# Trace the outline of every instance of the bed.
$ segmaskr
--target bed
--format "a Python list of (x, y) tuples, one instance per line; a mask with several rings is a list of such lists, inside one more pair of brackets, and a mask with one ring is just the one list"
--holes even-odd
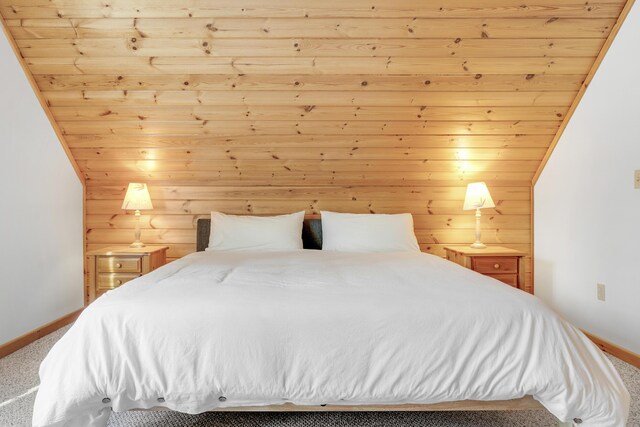
[(587, 426), (625, 426), (630, 397), (610, 361), (578, 330), (563, 320), (533, 296), (427, 253), (339, 253), (317, 250), (323, 245), (320, 220), (305, 220), (303, 235), (306, 250), (291, 252), (206, 252), (209, 221), (198, 220), (197, 251), (102, 296), (83, 311), (77, 322), (53, 348), (40, 367), (41, 383), (34, 408), (33, 426), (105, 427), (111, 410), (166, 409), (189, 413), (212, 411), (495, 410), (546, 408), (562, 422)]

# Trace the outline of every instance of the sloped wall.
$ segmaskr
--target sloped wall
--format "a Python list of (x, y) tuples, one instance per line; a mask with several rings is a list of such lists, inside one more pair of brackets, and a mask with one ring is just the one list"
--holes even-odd
[(2, 251), (0, 264), (0, 345), (82, 307), (83, 303), (83, 204), (82, 186), (28, 82), (5, 36), (0, 33), (0, 133), (0, 232)]
[[(640, 136), (638, 132), (640, 117), (640, 89), (637, 78), (640, 72), (640, 4), (636, 3), (626, 20), (535, 187), (534, 235), (536, 293), (576, 325), (629, 350), (640, 353), (640, 230), (640, 189), (634, 189), (634, 170), (640, 169)], [(596, 300), (596, 283), (606, 284), (606, 302)]]

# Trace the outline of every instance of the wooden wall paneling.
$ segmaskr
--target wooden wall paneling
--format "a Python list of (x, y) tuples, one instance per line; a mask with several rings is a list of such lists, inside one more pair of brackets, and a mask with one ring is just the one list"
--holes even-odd
[[(0, 0), (0, 11), (34, 81), (87, 184), (86, 205), (87, 249), (129, 242), (133, 227), (132, 216), (119, 208), (128, 181), (148, 182), (155, 209), (142, 217), (143, 239), (168, 245), (171, 260), (195, 250), (194, 222), (214, 209), (237, 214), (278, 214), (303, 209), (311, 213), (324, 209), (360, 212), (412, 212), (421, 249), (443, 256), (444, 245), (473, 241), (474, 217), (461, 209), (467, 182), (486, 181), (498, 206), (482, 215), (485, 240), (532, 253), (532, 181), (550, 145), (564, 125), (621, 22), (631, 3), (624, 0), (556, 0), (533, 4), (517, 0), (452, 0), (447, 2), (306, 0), (303, 6), (296, 0), (250, 0), (240, 5), (229, 0), (185, 0), (179, 7), (161, 0)], [(531, 284), (531, 258), (527, 258), (527, 284)]]
[[(416, 228), (425, 230), (436, 229), (445, 229), (452, 228), (473, 230), (475, 225), (475, 219), (464, 215), (438, 215), (414, 214), (414, 221)], [(173, 230), (184, 229), (193, 230), (197, 218), (206, 218), (207, 214), (197, 215), (156, 214), (141, 217), (141, 228), (150, 229), (166, 229)], [(129, 215), (94, 214), (87, 216), (87, 229), (129, 229), (134, 227), (134, 219)], [(494, 226), (498, 228), (522, 228), (522, 222), (529, 219), (529, 215), (510, 214), (512, 215), (494, 215), (485, 222), (487, 226)]]
[(307, 147), (290, 146), (286, 147), (235, 147), (223, 149), (215, 147), (203, 148), (199, 147), (186, 149), (180, 148), (155, 148), (151, 149), (137, 148), (73, 148), (72, 152), (77, 161), (88, 160), (224, 160), (236, 159), (251, 160), (273, 160), (281, 158), (286, 158), (290, 160), (338, 160), (342, 159), (385, 160), (425, 159), (436, 160), (538, 160), (545, 151), (545, 148), (473, 148), (454, 150), (449, 148), (393, 147), (364, 147), (354, 150), (349, 147), (333, 147), (329, 146)]
[(128, 136), (124, 135), (68, 135), (67, 140), (72, 148), (178, 148), (182, 149), (215, 147), (219, 149), (250, 148), (272, 149), (295, 147), (301, 148), (317, 146), (347, 148), (351, 149), (396, 147), (413, 148), (449, 148), (453, 149), (474, 148), (548, 148), (549, 136), (516, 134), (514, 135), (466, 135), (462, 136), (448, 135), (400, 135), (388, 136), (370, 135), (365, 138), (357, 136), (323, 135), (284, 135), (277, 138), (265, 135), (247, 135), (232, 137), (181, 135)]
[(309, 39), (301, 38), (279, 39), (244, 39), (160, 38), (156, 39), (142, 38), (121, 39), (105, 38), (85, 39), (18, 39), (17, 44), (25, 58), (75, 57), (79, 55), (100, 58), (133, 56), (138, 57), (157, 57), (161, 56), (180, 57), (330, 57), (404, 57), (447, 58), (453, 56), (467, 58), (499, 57), (504, 58), (551, 57), (595, 57), (602, 46), (602, 39), (486, 39), (417, 39), (397, 38), (378, 40), (366, 39)]
[(329, 171), (314, 174), (306, 173), (292, 173), (284, 168), (280, 172), (256, 172), (248, 176), (240, 171), (194, 171), (190, 172), (180, 171), (175, 172), (169, 171), (110, 172), (106, 171), (85, 172), (88, 181), (95, 185), (119, 184), (125, 181), (133, 182), (146, 181), (151, 185), (171, 185), (177, 182), (187, 185), (210, 185), (223, 186), (246, 185), (261, 185), (268, 181), (271, 185), (287, 186), (310, 185), (374, 185), (383, 186), (412, 185), (432, 185), (436, 186), (449, 185), (454, 182), (465, 187), (468, 183), (484, 180), (490, 187), (505, 185), (518, 185), (529, 187), (534, 172), (495, 172), (491, 171), (453, 172), (387, 172), (379, 173), (357, 172), (347, 172), (333, 173)]
[(387, 74), (324, 75), (320, 74), (283, 74), (261, 75), (231, 74), (131, 75), (113, 73), (100, 75), (52, 74), (41, 74), (34, 77), (43, 90), (51, 91), (82, 90), (193, 90), (214, 91), (221, 90), (252, 91), (349, 91), (360, 92), (369, 91), (456, 92), (463, 91), (486, 92), (517, 91), (521, 92), (542, 91), (579, 91), (586, 74), (506, 74), (494, 75), (464, 74), (423, 74), (419, 75)]
[[(530, 213), (529, 217), (530, 229), (530, 253), (532, 259), (536, 250), (534, 250), (535, 235), (534, 231), (535, 223), (534, 219), (535, 209), (534, 184), (530, 186)], [(529, 271), (531, 277), (530, 284), (530, 292), (535, 294), (535, 266), (532, 261), (531, 264), (528, 271)]]
[(336, 64), (340, 64), (340, 74), (345, 75), (378, 74), (454, 74), (458, 73), (489, 74), (581, 74), (593, 64), (594, 57), (499, 57), (464, 58), (450, 57), (438, 58), (437, 62), (433, 58), (415, 57), (266, 57), (225, 57), (205, 56), (189, 57), (153, 56), (85, 57), (78, 53), (78, 56), (48, 57), (31, 57), (25, 59), (33, 74), (58, 74), (97, 75), (112, 74), (116, 67), (122, 74), (181, 75), (188, 70), (196, 74), (255, 74), (259, 75), (316, 74), (330, 74), (335, 71)]
[(3, 0), (0, 4), (0, 10), (5, 17), (38, 19), (49, 18), (99, 18), (110, 17), (153, 18), (230, 17), (238, 18), (261, 17), (315, 18), (332, 17), (369, 17), (384, 18), (405, 17), (428, 18), (441, 17), (445, 18), (466, 17), (472, 18), (485, 17), (489, 18), (502, 17), (506, 18), (527, 17), (601, 17), (617, 17), (620, 13), (622, 5), (617, 0), (597, 0), (589, 3), (573, 0), (558, 0), (544, 4), (526, 4), (519, 0), (484, 0), (480, 2), (473, 0), (455, 0), (425, 3), (418, 0), (397, 0), (392, 3), (383, 2), (374, 5), (368, 0), (354, 0), (346, 4), (340, 0), (307, 0), (302, 8), (296, 0), (277, 0), (266, 2), (258, 0), (246, 1), (240, 5), (230, 0), (222, 0), (211, 2), (203, 0), (190, 0), (181, 2), (181, 7), (170, 7), (171, 3), (148, 0), (137, 0), (133, 2), (125, 0), (111, 0), (108, 5), (101, 1), (61, 0), (57, 1), (39, 0)]
[[(172, 200), (188, 199), (193, 200), (212, 200), (242, 198), (250, 198), (267, 200), (277, 198), (278, 194), (286, 193), (288, 199), (305, 199), (312, 198), (316, 195), (331, 195), (337, 199), (350, 200), (364, 196), (382, 200), (393, 200), (411, 194), (413, 200), (432, 200), (436, 198), (440, 200), (464, 200), (466, 189), (460, 186), (452, 186), (436, 187), (432, 186), (414, 187), (406, 186), (381, 188), (376, 186), (344, 187), (326, 186), (322, 187), (302, 186), (295, 188), (281, 188), (273, 186), (260, 186), (250, 187), (244, 186), (228, 187), (172, 185), (170, 186), (156, 186), (149, 188), (150, 195), (153, 199)], [(87, 190), (87, 200), (116, 199), (123, 199), (126, 193), (127, 186), (125, 182), (121, 185), (107, 186), (93, 186)], [(493, 198), (499, 201), (504, 199), (515, 200), (530, 200), (529, 190), (518, 187), (506, 187), (502, 186), (492, 190)]]
[(56, 119), (61, 122), (88, 121), (100, 122), (123, 121), (148, 121), (153, 122), (172, 121), (197, 122), (208, 121), (315, 121), (319, 120), (334, 121), (344, 119), (351, 121), (386, 121), (424, 122), (425, 116), (435, 121), (467, 121), (471, 122), (496, 121), (519, 121), (524, 115), (530, 120), (524, 123), (543, 121), (559, 121), (564, 117), (566, 106), (498, 107), (490, 109), (482, 107), (433, 107), (419, 106), (411, 107), (397, 106), (393, 107), (371, 106), (295, 106), (271, 105), (247, 107), (243, 106), (143, 106), (132, 107), (113, 105), (108, 108), (92, 106), (86, 107), (55, 107), (51, 109)]
[[(85, 171), (103, 172), (150, 171), (158, 170), (206, 172), (237, 171), (249, 176), (254, 172), (272, 173), (279, 170), (302, 174), (306, 173), (315, 174), (345, 172), (354, 174), (367, 172), (373, 175), (391, 172), (407, 173), (416, 172), (426, 173), (431, 172), (443, 172), (458, 173), (461, 169), (461, 160), (436, 160), (424, 159), (398, 160), (289, 160), (276, 158), (265, 161), (254, 160), (230, 159), (212, 161), (152, 160), (120, 160), (116, 161), (104, 160), (83, 160), (78, 162)], [(537, 160), (502, 160), (498, 161), (484, 160), (468, 161), (465, 171), (480, 172), (486, 171), (499, 172), (534, 172), (538, 164)]]
[(489, 108), (499, 106), (521, 106), (525, 107), (536, 106), (569, 106), (576, 95), (576, 91), (541, 91), (523, 92), (515, 91), (475, 92), (469, 91), (424, 93), (409, 91), (380, 92), (368, 91), (357, 92), (333, 91), (212, 91), (131, 91), (127, 90), (93, 91), (44, 91), (51, 107), (68, 106), (78, 106), (82, 107), (95, 106), (127, 105), (132, 106), (236, 106), (241, 105), (258, 106), (302, 106), (311, 108), (315, 106), (372, 106), (467, 107), (480, 106)]
[(415, 17), (395, 18), (366, 17), (354, 18), (331, 17), (327, 18), (285, 18), (271, 17), (267, 20), (259, 18), (203, 18), (185, 17), (163, 18), (111, 18), (107, 17), (89, 18), (12, 18), (10, 12), (7, 16), (7, 25), (16, 39), (32, 39), (123, 38), (128, 40), (142, 36), (153, 38), (241, 39), (246, 38), (294, 38), (303, 35), (305, 39), (326, 38), (369, 38), (373, 35), (379, 38), (399, 38), (414, 39), (455, 37), (476, 39), (529, 38), (560, 38), (569, 36), (576, 38), (603, 38), (607, 37), (617, 18), (545, 17), (509, 19), (489, 17), (443, 18), (419, 18)]
[[(439, 200), (435, 201), (391, 200), (381, 200), (374, 202), (366, 200), (354, 200), (349, 203), (342, 199), (306, 200), (292, 200), (286, 197), (286, 189), (280, 198), (265, 200), (238, 199), (222, 200), (159, 200), (154, 203), (154, 211), (155, 215), (176, 213), (205, 215), (214, 210), (224, 211), (235, 214), (252, 214), (263, 215), (276, 214), (286, 211), (290, 212), (304, 210), (308, 210), (312, 213), (319, 213), (320, 209), (342, 211), (349, 209), (373, 213), (392, 213), (399, 210), (412, 212), (417, 215), (450, 215), (459, 214), (459, 201)], [(529, 215), (529, 201), (503, 201), (491, 214), (498, 215), (507, 215), (512, 214)], [(87, 205), (87, 214), (111, 214), (118, 209), (118, 200), (88, 200)], [(526, 223), (522, 228), (528, 230)]]
[(231, 121), (196, 120), (179, 122), (175, 121), (99, 121), (68, 122), (58, 121), (63, 134), (131, 135), (170, 134), (205, 135), (223, 136), (260, 134), (267, 135), (285, 135), (314, 134), (320, 126), (326, 135), (386, 135), (407, 134), (411, 135), (472, 134), (531, 134), (554, 135), (560, 126), (561, 121), (507, 121), (458, 122), (425, 120), (419, 121), (316, 121)]

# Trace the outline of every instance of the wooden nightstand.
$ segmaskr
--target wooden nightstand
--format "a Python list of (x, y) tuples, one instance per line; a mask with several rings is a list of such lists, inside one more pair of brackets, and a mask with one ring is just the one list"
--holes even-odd
[(460, 265), (480, 273), (497, 279), (509, 285), (520, 289), (525, 290), (525, 262), (526, 253), (508, 248), (496, 246), (490, 246), (484, 249), (474, 249), (468, 246), (447, 246), (445, 249), (447, 259)]
[(107, 291), (116, 288), (130, 280), (152, 271), (166, 263), (166, 256), (167, 246), (148, 246), (141, 248), (131, 248), (127, 246), (115, 246), (87, 252), (86, 256), (87, 268), (87, 284), (86, 303), (92, 302), (98, 297)]

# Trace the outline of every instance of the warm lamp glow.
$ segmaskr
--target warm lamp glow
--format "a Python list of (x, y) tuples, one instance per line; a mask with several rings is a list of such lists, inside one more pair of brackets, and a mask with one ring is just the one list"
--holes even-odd
[(153, 209), (149, 192), (146, 184), (142, 183), (129, 183), (127, 191), (122, 205), (122, 209), (127, 210), (140, 210)]
[(135, 210), (136, 223), (135, 234), (135, 241), (129, 246), (133, 248), (140, 248), (145, 247), (145, 244), (141, 242), (140, 237), (141, 234), (140, 229), (140, 210), (153, 209), (149, 192), (146, 184), (142, 183), (129, 183), (127, 191), (122, 205), (122, 209), (127, 210)]
[(495, 207), (494, 202), (485, 183), (483, 182), (474, 183), (468, 184), (463, 210), (476, 210), (476, 241), (471, 246), (472, 248), (483, 249), (487, 247), (481, 241), (481, 232), (480, 228), (481, 214), (480, 209), (485, 208), (491, 208)]
[(483, 182), (474, 183), (468, 184), (463, 210), (469, 210), (496, 207), (485, 183)]

